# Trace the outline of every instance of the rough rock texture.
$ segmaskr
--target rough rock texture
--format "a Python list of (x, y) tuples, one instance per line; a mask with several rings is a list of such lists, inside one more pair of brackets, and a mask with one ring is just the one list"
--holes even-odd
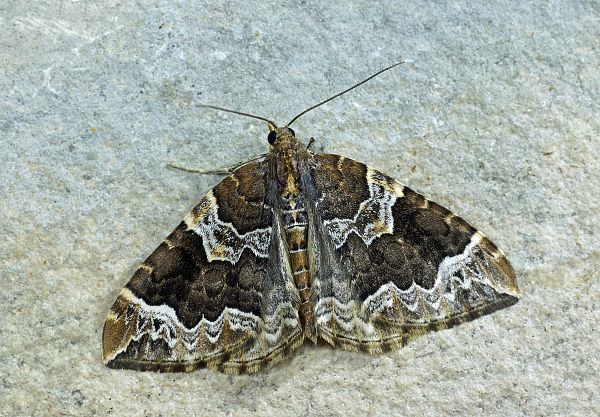
[[(381, 3), (336, 1), (298, 6), (274, 2), (61, 2), (45, 0), (33, 2), (2, 1), (0, 9), (0, 268), (0, 416), (219, 416), (272, 415), (587, 416), (599, 413), (600, 225), (600, 74), (600, 4), (595, 1), (519, 1), (389, 2)], [(260, 121), (197, 108), (196, 103), (207, 102), (265, 115), (285, 124), (295, 113), (402, 57), (407, 63), (300, 119), (293, 127), (300, 138), (316, 137), (316, 149), (341, 153), (374, 166), (446, 206), (486, 233), (511, 258), (525, 295), (516, 306), (453, 329), (424, 336), (400, 351), (376, 357), (305, 346), (290, 360), (264, 373), (232, 378), (209, 370), (186, 374), (159, 374), (109, 370), (100, 361), (100, 336), (105, 314), (132, 272), (219, 177), (190, 175), (164, 167), (170, 161), (197, 168), (221, 167), (266, 151), (266, 125)]]

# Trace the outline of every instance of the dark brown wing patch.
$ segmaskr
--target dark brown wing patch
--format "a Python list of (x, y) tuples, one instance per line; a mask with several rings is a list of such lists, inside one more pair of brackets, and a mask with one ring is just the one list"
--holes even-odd
[(248, 164), (241, 167), (232, 175), (225, 178), (212, 191), (215, 198), (219, 203), (218, 218), (225, 223), (231, 223), (238, 233), (243, 234), (265, 227), (266, 224), (270, 225), (272, 221), (272, 214), (270, 210), (265, 211), (265, 203), (267, 199), (267, 172), (266, 164), (259, 168), (257, 164)]
[(316, 156), (318, 163), (313, 176), (314, 184), (319, 193), (316, 197), (319, 203), (319, 213), (322, 220), (329, 220), (335, 218), (353, 218), (359, 204), (369, 198), (369, 189), (365, 181), (367, 168), (364, 164), (336, 155), (324, 154)]
[(262, 283), (260, 277), (267, 264), (267, 259), (255, 257), (250, 251), (243, 252), (238, 262), (233, 265), (229, 262), (216, 260), (210, 264), (207, 260), (201, 237), (191, 230), (182, 222), (146, 260), (133, 276), (126, 286), (136, 296), (143, 299), (147, 304), (155, 306), (166, 305), (171, 307), (183, 325), (188, 328), (194, 328), (203, 317), (211, 321), (217, 320), (225, 307), (236, 308), (256, 316), (260, 315)]

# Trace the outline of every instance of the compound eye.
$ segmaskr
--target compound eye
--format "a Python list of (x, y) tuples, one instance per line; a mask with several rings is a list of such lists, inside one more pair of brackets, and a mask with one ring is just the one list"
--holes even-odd
[(269, 144), (273, 145), (276, 139), (276, 133), (274, 129), (273, 131), (269, 132), (268, 136), (268, 140)]
[(288, 127), (288, 129), (291, 133), (293, 137), (294, 136), (295, 138), (295, 134), (294, 130)]

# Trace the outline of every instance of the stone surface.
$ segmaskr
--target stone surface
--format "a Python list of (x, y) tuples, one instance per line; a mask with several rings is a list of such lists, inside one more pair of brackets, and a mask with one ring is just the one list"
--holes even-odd
[[(600, 36), (600, 5), (594, 1), (401, 2), (371, 3), (338, 1), (299, 5), (270, 2), (62, 2), (3, 2), (0, 6), (0, 234), (0, 416), (101, 416), (390, 415), (585, 416), (599, 413), (600, 352), (597, 334), (600, 317), (600, 163), (600, 84), (597, 42)], [(402, 57), (407, 64), (304, 116), (293, 127), (300, 138), (316, 137), (316, 149), (343, 154), (377, 167), (457, 213), (487, 234), (511, 258), (525, 295), (516, 306), (453, 329), (424, 336), (398, 352), (372, 356), (305, 346), (291, 359), (265, 373), (232, 378), (209, 370), (186, 374), (158, 374), (110, 370), (100, 363), (101, 330), (106, 312), (137, 266), (162, 240), (219, 177), (191, 175), (165, 168), (166, 161), (199, 168), (221, 167), (266, 151), (266, 126), (263, 122), (197, 108), (205, 102), (257, 113), (284, 123), (298, 112)]]

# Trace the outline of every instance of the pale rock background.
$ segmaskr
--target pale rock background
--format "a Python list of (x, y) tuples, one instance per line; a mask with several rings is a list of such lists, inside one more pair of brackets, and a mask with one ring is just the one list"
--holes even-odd
[[(587, 416), (600, 414), (599, 290), (600, 248), (600, 139), (600, 3), (596, 1), (388, 1), (379, 3), (351, 1), (304, 2), (186, 1), (4, 1), (0, 2), (0, 393), (0, 415), (5, 416), (387, 416)], [(524, 296), (517, 305), (453, 329), (424, 336), (400, 351), (374, 357), (305, 345), (291, 359), (264, 373), (239, 377), (225, 376), (209, 370), (180, 375), (109, 370), (100, 361), (101, 330), (106, 312), (134, 270), (219, 178), (187, 174), (165, 168), (166, 161), (204, 169), (225, 166), (267, 150), (265, 123), (198, 108), (197, 103), (211, 103), (265, 115), (284, 123), (294, 114), (401, 58), (407, 63), (304, 117), (293, 126), (300, 138), (315, 137), (317, 150), (344, 154), (383, 170), (467, 219), (507, 252), (517, 272)]]

